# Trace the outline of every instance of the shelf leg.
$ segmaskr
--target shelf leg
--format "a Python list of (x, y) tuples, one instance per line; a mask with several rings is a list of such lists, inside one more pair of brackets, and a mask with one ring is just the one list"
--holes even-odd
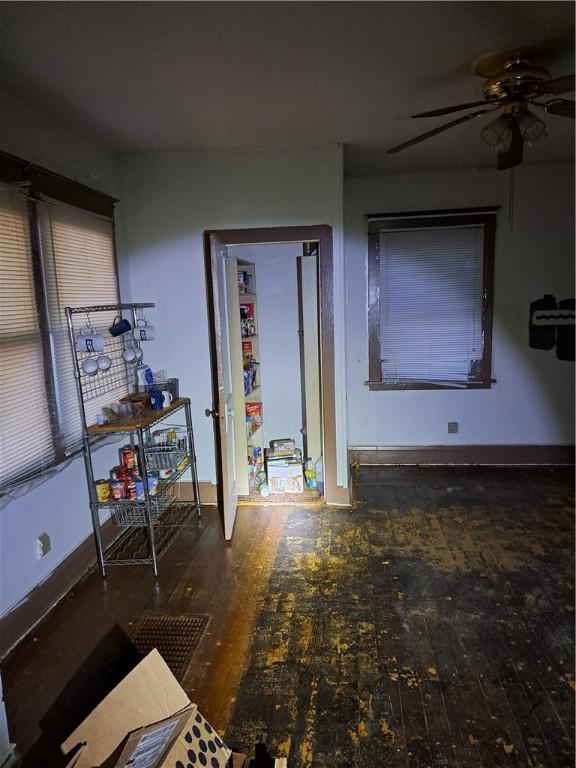
[(144, 487), (145, 504), (148, 523), (148, 533), (150, 554), (152, 563), (154, 577), (158, 578), (158, 572), (155, 545), (155, 537), (153, 525), (153, 520), (151, 510), (151, 498), (149, 493), (148, 480), (148, 474), (146, 464), (145, 444), (144, 440), (143, 431), (140, 427), (137, 431), (137, 439), (139, 451), (140, 466), (141, 475)]
[(190, 403), (186, 401), (185, 408), (185, 413), (188, 437), (189, 453), (189, 459), (191, 470), (194, 493), (196, 511), (198, 523), (201, 521), (201, 512), (199, 488), (197, 473), (197, 464), (193, 430)]
[(83, 435), (84, 448), (83, 453), (88, 488), (89, 502), (92, 520), (95, 545), (98, 564), (103, 578), (106, 578), (106, 574), (105, 561), (101, 537), (100, 528), (99, 509), (95, 489), (93, 472), (92, 467), (91, 450), (89, 440), (86, 435)]
[(74, 332), (70, 308), (66, 307), (67, 324), (71, 353), (75, 364), (74, 369), (75, 384), (79, 403), (83, 426), (82, 436), (83, 450), (83, 457), (85, 466), (89, 500), (97, 558), (98, 564), (103, 578), (106, 578), (105, 561), (101, 538), (98, 502), (95, 489), (90, 442), (86, 429), (86, 417), (80, 375), (78, 357), (75, 351), (75, 343)]

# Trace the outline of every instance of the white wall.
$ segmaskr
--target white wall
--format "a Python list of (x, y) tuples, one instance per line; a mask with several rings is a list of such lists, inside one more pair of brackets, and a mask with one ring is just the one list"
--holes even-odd
[[(343, 338), (343, 302), (338, 300), (343, 284), (340, 269), (342, 255), (340, 247), (342, 202), (339, 183), (342, 172), (340, 147), (303, 150), (203, 151), (160, 153), (125, 157), (122, 162), (122, 188), (127, 266), (134, 300), (156, 301), (155, 320), (157, 339), (149, 356), (151, 366), (166, 368), (181, 379), (181, 392), (191, 397), (197, 446), (199, 479), (206, 482), (216, 482), (212, 422), (204, 416), (204, 409), (212, 405), (209, 346), (203, 247), (203, 231), (210, 229), (243, 228), (327, 224), (335, 229), (335, 309), (342, 327), (337, 327), (338, 337)], [(346, 449), (345, 424), (340, 417), (340, 476), (346, 477), (345, 453)], [(337, 381), (337, 402), (341, 414), (344, 401), (344, 381)], [(336, 344), (338, 359), (343, 358), (343, 345)]]
[[(92, 529), (83, 462), (80, 458), (32, 490), (11, 501), (0, 509), (0, 615), (4, 615), (25, 598), (27, 593), (48, 577), (55, 567), (87, 537), (91, 535)], [(25, 159), (30, 160), (46, 152), (71, 152), (97, 173), (97, 179), (86, 177), (81, 165), (72, 158), (55, 154), (38, 157), (38, 164), (117, 197), (119, 189), (118, 177), (114, 158), (96, 143), (79, 137), (74, 130), (45, 115), (41, 115), (10, 94), (0, 93), (0, 149)], [(36, 558), (35, 537), (46, 531), (51, 538), (52, 550), (41, 561)], [(112, 465), (117, 448), (107, 447), (98, 453), (96, 461), (102, 472)]]
[(296, 258), (302, 255), (302, 244), (290, 244), (239, 246), (229, 250), (239, 259), (254, 262), (256, 269), (257, 310), (262, 396), (264, 420), (263, 432), (264, 446), (268, 445), (271, 439), (286, 437), (294, 438), (298, 447), (302, 448), (302, 408), (298, 327), (298, 299), (296, 265)]
[[(535, 351), (528, 346), (529, 304), (547, 292), (561, 299), (574, 297), (574, 166), (567, 164), (521, 166), (516, 169), (513, 230), (508, 220), (509, 173), (486, 169), (380, 177), (348, 178), (345, 183), (345, 249), (347, 305), (347, 378), (349, 446), (360, 447), (477, 444), (570, 444), (574, 441), (573, 390), (574, 363), (557, 360), (553, 351)], [(367, 255), (366, 214), (501, 205), (496, 235), (493, 374), (497, 381), (490, 390), (462, 391), (370, 391), (364, 382), (368, 378), (367, 305), (366, 259)], [(460, 433), (447, 435), (447, 421), (459, 421)]]

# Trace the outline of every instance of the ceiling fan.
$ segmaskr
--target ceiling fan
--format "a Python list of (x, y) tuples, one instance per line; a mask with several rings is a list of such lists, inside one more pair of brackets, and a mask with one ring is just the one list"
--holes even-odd
[(396, 153), (461, 124), (491, 112), (499, 112), (498, 116), (482, 129), (481, 137), (486, 144), (498, 151), (497, 168), (501, 170), (514, 167), (522, 163), (524, 142), (531, 146), (545, 139), (547, 135), (545, 123), (527, 106), (539, 107), (549, 114), (575, 119), (575, 102), (559, 96), (574, 91), (574, 74), (552, 79), (549, 72), (537, 62), (550, 55), (549, 51), (534, 47), (525, 47), (505, 51), (483, 58), (475, 67), (476, 74), (485, 79), (482, 100), (447, 107), (416, 114), (413, 118), (423, 118), (440, 116), (477, 107), (483, 107), (428, 131), (388, 150), (387, 153)]

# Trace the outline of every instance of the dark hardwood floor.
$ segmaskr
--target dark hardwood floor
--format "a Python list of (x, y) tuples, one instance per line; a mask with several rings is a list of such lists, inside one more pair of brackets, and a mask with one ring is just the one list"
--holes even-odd
[(574, 505), (572, 472), (544, 470), (467, 470), (362, 468), (356, 479), (356, 502), (353, 510), (287, 507), (245, 507), (239, 511), (233, 543), (224, 544), (217, 513), (206, 509), (203, 527), (186, 529), (160, 564), (160, 580), (156, 585), (148, 569), (136, 566), (112, 569), (106, 584), (92, 572), (4, 662), (2, 672), (11, 737), (27, 755), (25, 766), (61, 765), (55, 746), (136, 660), (129, 634), (143, 613), (176, 615), (209, 614), (210, 622), (181, 684), (227, 741), (249, 751), (262, 735), (276, 755), (288, 755), (290, 768), (309, 766), (421, 766), (471, 768), (568, 768), (574, 765)]

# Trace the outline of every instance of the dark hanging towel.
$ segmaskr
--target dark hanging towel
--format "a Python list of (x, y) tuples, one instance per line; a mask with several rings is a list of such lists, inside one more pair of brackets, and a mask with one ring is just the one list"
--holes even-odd
[(575, 328), (574, 324), (575, 308), (575, 298), (562, 300), (558, 303), (558, 314), (560, 319), (565, 315), (567, 320), (572, 319), (572, 324), (566, 325), (557, 325), (557, 337), (556, 350), (557, 358), (561, 360), (571, 361), (575, 361)]
[(553, 349), (556, 343), (556, 325), (534, 325), (533, 320), (535, 312), (547, 310), (555, 313), (558, 305), (556, 299), (553, 295), (547, 294), (530, 304), (529, 329), (529, 346), (534, 349), (547, 350)]

